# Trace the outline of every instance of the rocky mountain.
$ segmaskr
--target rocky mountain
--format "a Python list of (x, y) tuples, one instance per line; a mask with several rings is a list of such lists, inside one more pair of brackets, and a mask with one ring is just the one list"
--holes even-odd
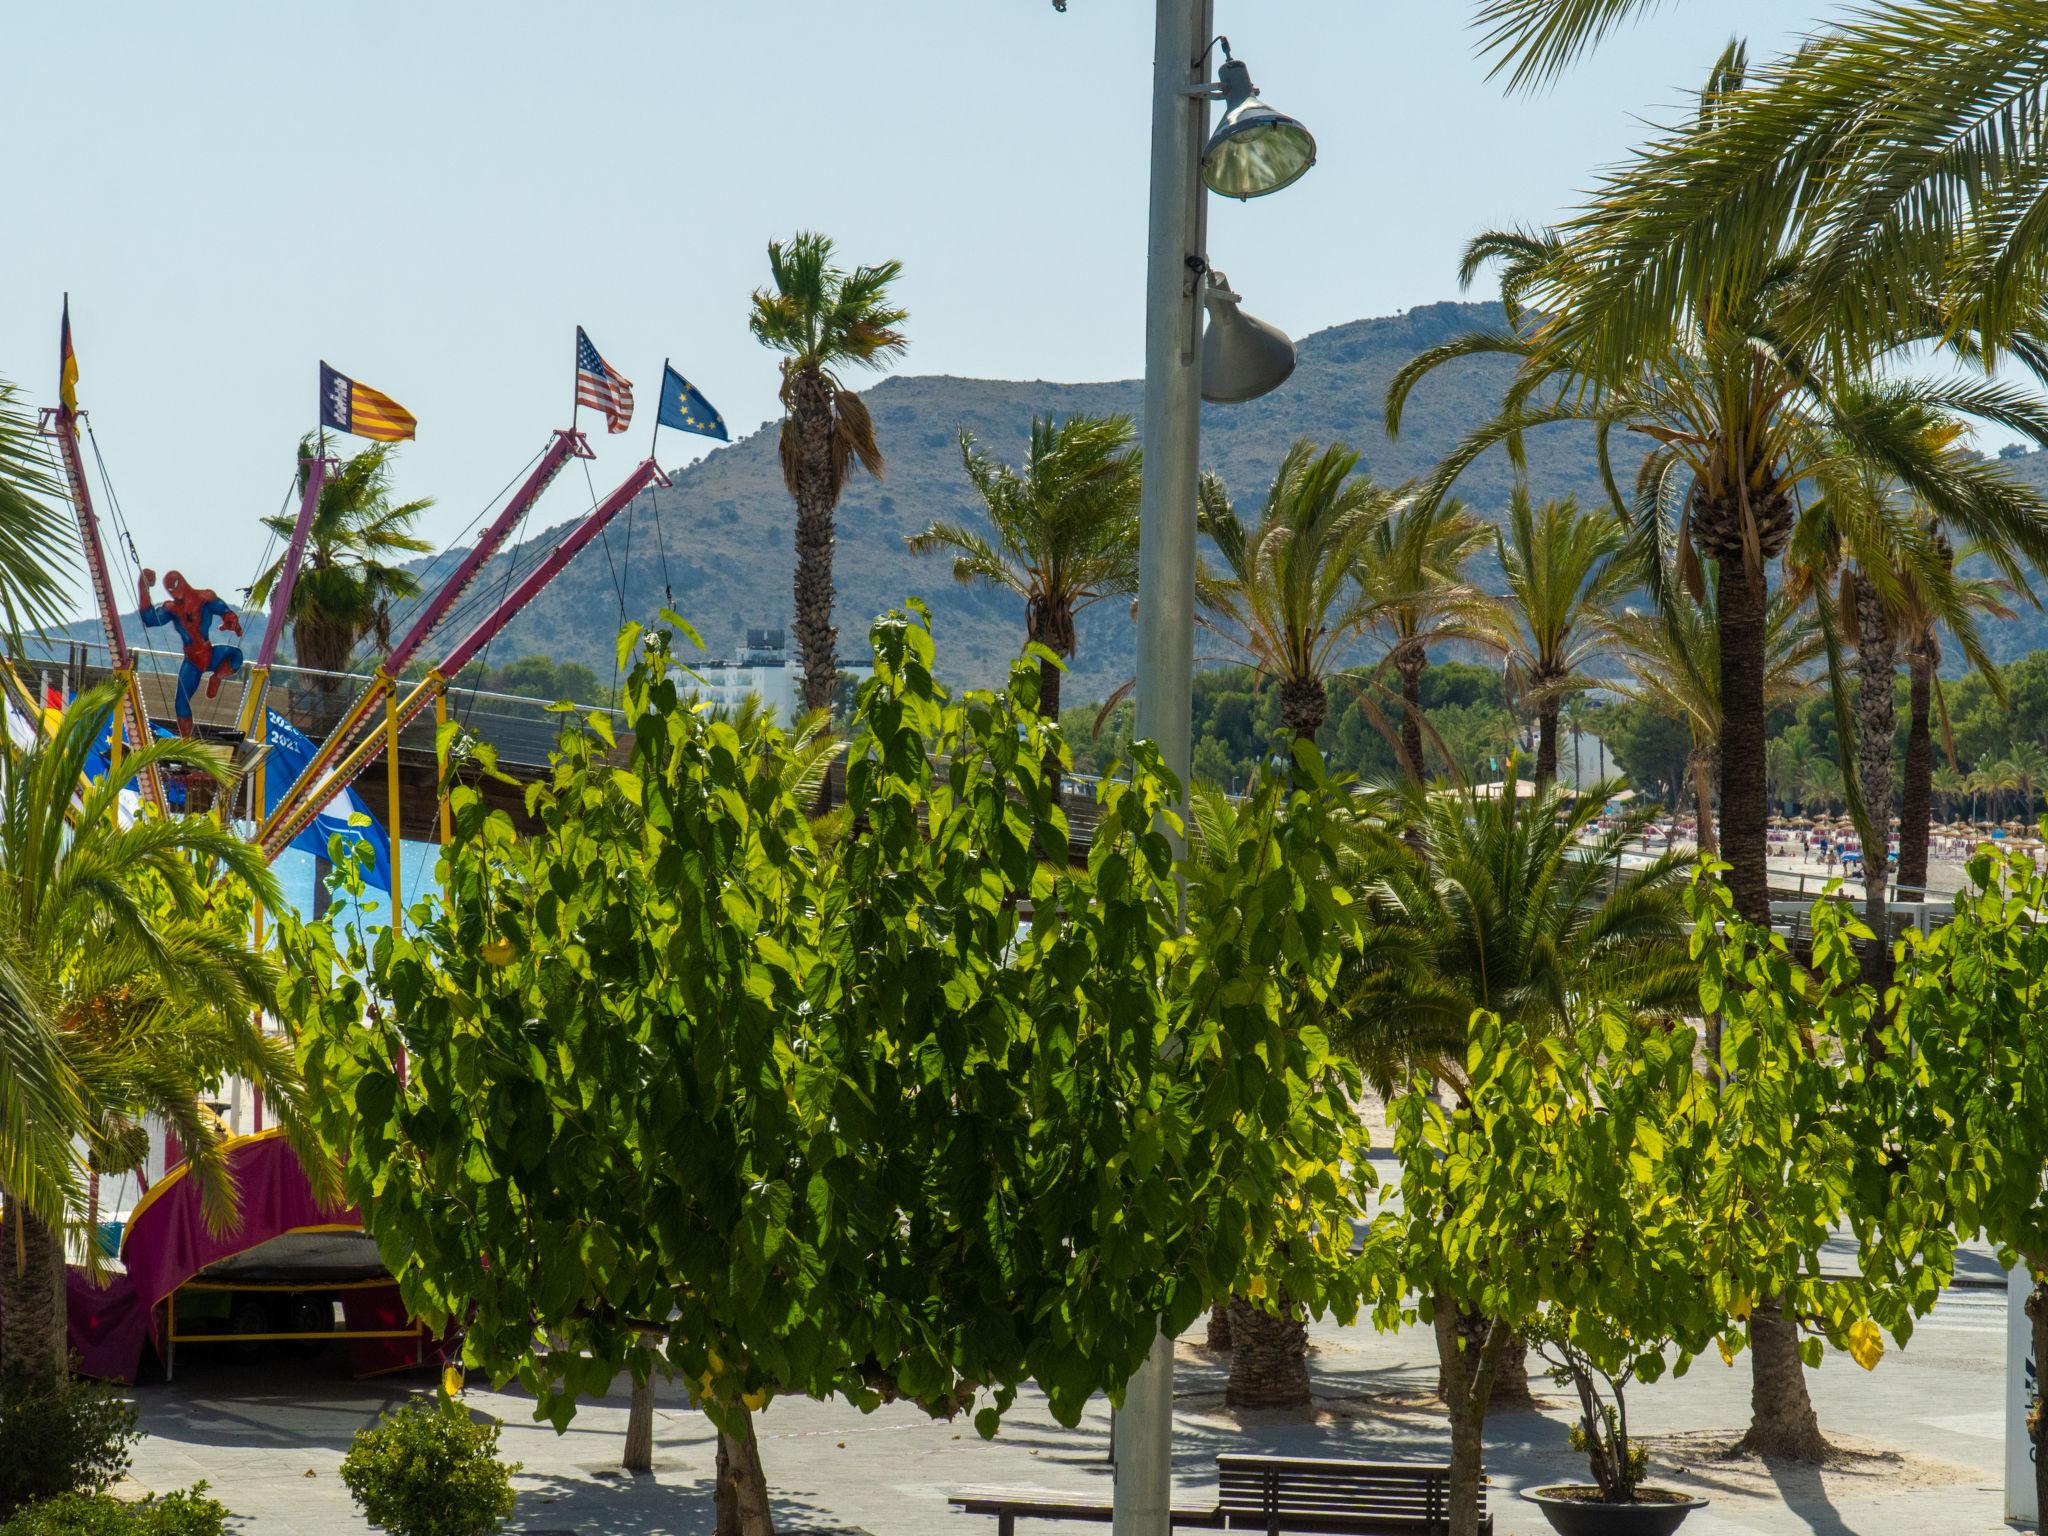
[[(945, 559), (909, 555), (903, 540), (937, 517), (979, 522), (981, 512), (961, 470), (958, 438), (963, 428), (998, 455), (1022, 457), (1032, 415), (1142, 411), (1142, 384), (1136, 380), (1081, 384), (903, 375), (882, 380), (865, 394), (889, 465), (885, 479), (852, 478), (840, 509), (835, 567), (841, 655), (862, 656), (870, 617), (915, 594), (932, 606), (942, 666), (959, 681), (998, 681), (1023, 640), (1022, 604), (1010, 595), (956, 585)], [(603, 544), (586, 551), (493, 646), (493, 660), (534, 651), (584, 661), (608, 678), (623, 586), (625, 613), (644, 619), (663, 603), (660, 551), (664, 550), (675, 609), (698, 627), (714, 655), (729, 654), (750, 627), (786, 625), (792, 598), (791, 503), (781, 483), (773, 425), (692, 464), (634, 508), (629, 560), (622, 515)], [(1302, 340), (1298, 370), (1282, 388), (1254, 403), (1203, 410), (1203, 464), (1221, 473), (1235, 497), (1255, 505), (1288, 444), (1298, 436), (1348, 442), (1375, 478), (1394, 483), (1424, 472), (1496, 403), (1509, 365), (1484, 359), (1449, 369), (1416, 392), (1396, 441), (1386, 435), (1380, 406), (1388, 379), (1411, 356), (1478, 323), (1498, 320), (1497, 306), (1447, 303), (1332, 328)], [(1068, 698), (1099, 696), (1131, 673), (1133, 623), (1128, 604), (1104, 603), (1084, 616)], [(1591, 434), (1563, 427), (1530, 444), (1531, 473), (1543, 494), (1597, 493)], [(1489, 513), (1505, 506), (1511, 473), (1503, 454), (1492, 454), (1469, 473), (1462, 494)]]
[[(909, 555), (904, 538), (938, 517), (980, 523), (980, 510), (960, 467), (959, 434), (965, 429), (998, 456), (1021, 457), (1033, 415), (1142, 411), (1142, 382), (1067, 383), (902, 375), (881, 380), (866, 395), (889, 466), (881, 481), (855, 474), (840, 507), (836, 573), (841, 656), (863, 657), (870, 618), (914, 595), (933, 609), (942, 668), (956, 680), (980, 685), (999, 681), (1023, 640), (1022, 603), (1007, 594), (955, 584), (946, 559)], [(549, 587), (491, 648), (494, 666), (533, 653), (582, 662), (608, 680), (620, 616), (649, 620), (664, 603), (664, 560), (674, 608), (701, 630), (712, 658), (732, 654), (749, 628), (788, 626), (792, 584), (791, 503), (781, 483), (773, 424), (677, 472), (672, 487), (646, 495)], [(1475, 358), (1451, 365), (1425, 382), (1410, 400), (1399, 439), (1387, 437), (1381, 407), (1387, 381), (1407, 359), (1476, 325), (1499, 322), (1497, 305), (1442, 303), (1331, 328), (1301, 340), (1297, 372), (1278, 391), (1246, 405), (1205, 407), (1202, 456), (1249, 512), (1293, 439), (1342, 440), (1361, 453), (1364, 469), (1388, 484), (1421, 475), (1496, 406), (1512, 364)], [(1101, 696), (1131, 674), (1134, 626), (1128, 604), (1105, 603), (1084, 615), (1067, 696), (1073, 702)], [(1569, 423), (1532, 434), (1527, 448), (1535, 494), (1601, 500), (1591, 432)], [(1504, 510), (1513, 476), (1504, 452), (1496, 449), (1466, 472), (1459, 493), (1489, 516)], [(1995, 654), (2005, 659), (2048, 644), (2048, 618), (2030, 612), (1989, 630)], [(505, 560), (533, 560), (567, 530), (557, 523), (489, 566), (462, 618), (479, 614), (483, 596), (504, 590)], [(2012, 472), (2048, 491), (2048, 452), (2009, 458)], [(554, 510), (579, 500), (580, 480), (565, 474), (547, 504)], [(457, 549), (422, 564), (430, 581), (460, 557)]]

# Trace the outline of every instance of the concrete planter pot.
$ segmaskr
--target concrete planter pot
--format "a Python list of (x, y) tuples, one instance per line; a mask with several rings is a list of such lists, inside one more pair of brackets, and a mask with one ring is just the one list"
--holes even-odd
[(1559, 1536), (1671, 1536), (1692, 1511), (1706, 1507), (1707, 1500), (1661, 1489), (1639, 1487), (1637, 1501), (1624, 1504), (1601, 1502), (1595, 1485), (1558, 1485), (1522, 1491), (1522, 1497), (1538, 1506)]

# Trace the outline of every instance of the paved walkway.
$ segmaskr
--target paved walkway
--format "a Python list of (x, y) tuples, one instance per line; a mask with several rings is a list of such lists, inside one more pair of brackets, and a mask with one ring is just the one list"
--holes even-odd
[[(1703, 1361), (1685, 1378), (1631, 1394), (1632, 1421), (1651, 1436), (1658, 1480), (1699, 1490), (1715, 1502), (1686, 1525), (1686, 1536), (1953, 1536), (2002, 1530), (2004, 1294), (1981, 1290), (1951, 1293), (1905, 1349), (1868, 1374), (1836, 1355), (1811, 1380), (1824, 1426), (1851, 1448), (1886, 1453), (1820, 1471), (1716, 1460), (1710, 1450), (1733, 1439), (1746, 1418), (1749, 1369)], [(993, 1536), (993, 1523), (949, 1511), (946, 1491), (973, 1483), (1107, 1494), (1108, 1411), (1098, 1400), (1074, 1431), (1054, 1424), (1037, 1395), (1025, 1393), (995, 1442), (982, 1443), (969, 1424), (935, 1424), (901, 1406), (864, 1416), (842, 1405), (785, 1400), (759, 1421), (780, 1531), (877, 1536)], [(181, 1356), (179, 1382), (137, 1389), (147, 1439), (138, 1449), (133, 1480), (151, 1490), (208, 1480), (252, 1536), (318, 1536), (363, 1530), (336, 1472), (351, 1434), (420, 1381), (349, 1382), (339, 1362), (256, 1371)], [(1445, 1457), (1448, 1428), (1430, 1396), (1434, 1356), (1420, 1331), (1384, 1337), (1365, 1326), (1314, 1329), (1315, 1411), (1234, 1413), (1221, 1405), (1222, 1363), (1184, 1341), (1177, 1381), (1175, 1471), (1178, 1488), (1198, 1498), (1213, 1485), (1213, 1457), (1226, 1450), (1395, 1458)], [(566, 1436), (531, 1421), (531, 1402), (518, 1394), (469, 1391), (470, 1407), (505, 1419), (504, 1453), (525, 1463), (513, 1531), (601, 1536), (709, 1536), (713, 1442), (708, 1424), (680, 1391), (662, 1390), (653, 1474), (633, 1479), (615, 1471), (627, 1408), (623, 1389), (581, 1410)], [(1494, 1416), (1486, 1440), (1502, 1536), (1529, 1536), (1549, 1528), (1512, 1489), (1586, 1474), (1566, 1445), (1567, 1405), (1553, 1390), (1542, 1411)]]

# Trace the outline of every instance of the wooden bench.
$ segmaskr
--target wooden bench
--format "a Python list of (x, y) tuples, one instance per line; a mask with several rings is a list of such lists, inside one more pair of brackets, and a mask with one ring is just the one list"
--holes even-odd
[[(949, 1502), (963, 1512), (996, 1516), (999, 1536), (1014, 1536), (1018, 1519), (1030, 1520), (1112, 1522), (1114, 1509), (1110, 1503), (1065, 1496), (1052, 1492), (1010, 1491), (1002, 1492), (952, 1494)], [(1170, 1524), (1177, 1528), (1219, 1528), (1223, 1523), (1220, 1512), (1212, 1506), (1172, 1508)]]
[[(1310, 1533), (1352, 1533), (1356, 1536), (1441, 1536), (1449, 1530), (1449, 1468), (1422, 1463), (1383, 1463), (1241, 1455), (1218, 1457), (1218, 1500), (1213, 1506), (1172, 1508), (1172, 1527)], [(1111, 1522), (1112, 1504), (1053, 1493), (1021, 1490), (959, 1493), (949, 1501), (963, 1512), (996, 1516), (999, 1536), (1015, 1536), (1017, 1520)], [(1493, 1536), (1493, 1518), (1485, 1512), (1485, 1490), (1481, 1488), (1480, 1536)]]

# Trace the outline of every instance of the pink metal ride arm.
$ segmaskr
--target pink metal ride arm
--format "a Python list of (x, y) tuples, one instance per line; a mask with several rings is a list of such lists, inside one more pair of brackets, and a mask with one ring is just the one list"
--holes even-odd
[[(128, 678), (123, 707), (137, 747), (148, 743), (151, 735), (135, 675), (132, 652), (127, 644), (105, 557), (100, 530), (78, 450), (76, 417), (63, 406), (42, 412), (41, 426), (45, 436), (56, 439), (67, 480), (96, 603), (115, 670)], [(145, 770), (143, 790), (160, 812), (165, 808), (162, 786), (153, 770)]]
[(504, 507), (478, 537), (477, 542), (384, 659), (378, 675), (349, 708), (278, 802), (280, 816), (291, 808), (298, 794), (313, 784), (346, 751), (381, 693), (392, 686), (401, 671), (471, 584), (484, 564), (495, 554), (514, 527), (572, 457), (595, 458), (583, 434), (558, 428), (540, 460)]
[[(397, 708), (397, 726), (404, 727), (430, 703), (436, 678), (445, 680), (455, 676), (641, 492), (651, 485), (667, 486), (670, 482), (652, 457), (645, 460), (519, 583), (517, 587), (436, 666), (433, 676), (413, 689)], [(297, 796), (264, 835), (264, 853), (272, 860), (324, 806), (349, 786), (376, 756), (367, 740), (325, 780)]]
[(268, 674), (283, 632), (289, 605), (298, 577), (312, 521), (316, 513), (325, 480), (327, 461), (324, 452), (318, 452), (308, 463), (305, 486), (291, 539), (281, 565), (255, 667), (257, 674)]

